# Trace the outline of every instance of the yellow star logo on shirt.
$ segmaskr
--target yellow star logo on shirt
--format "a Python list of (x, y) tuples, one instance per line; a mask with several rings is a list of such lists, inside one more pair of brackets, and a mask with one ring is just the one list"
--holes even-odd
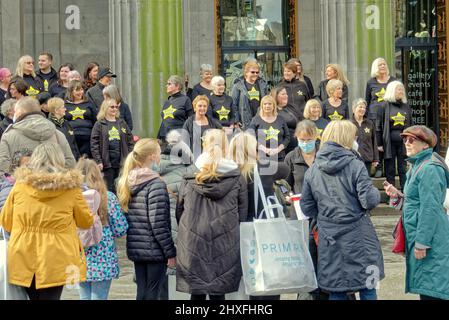
[(298, 96), (302, 96), (305, 94), (300, 90), (297, 92)]
[(317, 134), (318, 132), (317, 139), (320, 140), (321, 140), (321, 135), (324, 130), (322, 129), (317, 128)]
[(226, 107), (222, 106), (221, 109), (216, 111), (216, 112), (219, 116), (219, 120), (221, 121), (222, 120), (228, 120), (228, 116), (230, 112), (230, 110), (225, 108)]
[(126, 128), (122, 127), (121, 130), (124, 134), (128, 133), (126, 132)]
[(27, 95), (30, 96), (35, 96), (39, 94), (40, 92), (40, 91), (31, 86), (30, 86), (28, 90), (26, 92)]
[(280, 132), (280, 130), (274, 129), (271, 125), (270, 128), (267, 130), (263, 130), (264, 134), (265, 132), (266, 137), (265, 141), (267, 141), (271, 139), (278, 141), (278, 135)]
[(256, 87), (254, 87), (248, 92), (249, 96), (249, 99), (250, 101), (255, 100), (260, 101), (259, 91), (256, 90)]
[(395, 126), (400, 125), (405, 126), (405, 119), (406, 119), (404, 115), (402, 115), (399, 111), (396, 116), (391, 117), (391, 121), (392, 119), (394, 122), (393, 126)]
[(383, 88), (378, 92), (374, 94), (378, 97), (377, 101), (380, 102), (384, 101), (384, 99), (383, 98), (386, 91), (385, 88)]
[(72, 111), (68, 112), (68, 113), (72, 115), (72, 120), (76, 120), (78, 118), (84, 120), (84, 112), (85, 114), (87, 110), (83, 110), (78, 107)]
[(364, 130), (366, 134), (370, 134), (370, 132), (371, 132), (369, 128), (365, 128)]
[(167, 109), (163, 110), (164, 117), (163, 118), (164, 120), (170, 118), (174, 119), (174, 113), (175, 113), (177, 109), (174, 108), (173, 105), (170, 105)]
[(114, 126), (112, 126), (111, 130), (108, 131), (109, 137), (109, 141), (116, 140), (120, 140), (120, 134), (116, 127)]
[(71, 130), (69, 130), (68, 133), (70, 135), (74, 135), (74, 132)]
[(329, 115), (329, 119), (332, 121), (341, 120), (343, 119), (343, 116), (341, 115), (336, 111), (331, 115)]
[(47, 80), (44, 80), (44, 90), (48, 92), (49, 86), (49, 84)]

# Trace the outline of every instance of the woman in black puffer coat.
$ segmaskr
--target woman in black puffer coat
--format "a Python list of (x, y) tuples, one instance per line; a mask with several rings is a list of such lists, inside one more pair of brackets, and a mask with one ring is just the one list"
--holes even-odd
[(191, 300), (205, 300), (207, 295), (213, 300), (225, 300), (225, 294), (238, 291), (240, 279), (242, 275), (239, 244), (240, 240), (239, 229), (240, 222), (246, 220), (248, 200), (246, 183), (235, 162), (224, 158), (227, 147), (227, 138), (224, 131), (212, 128), (204, 137), (203, 152), (194, 165), (201, 170), (193, 175), (187, 175), (180, 189), (177, 206), (178, 234), (177, 244), (178, 252), (178, 260), (176, 272), (177, 280), (177, 291), (191, 293)]
[(137, 300), (158, 300), (160, 288), (164, 280), (167, 267), (175, 267), (176, 261), (176, 250), (172, 239), (171, 230), (169, 197), (166, 185), (157, 173), (149, 168), (159, 163), (161, 150), (156, 140), (152, 139), (142, 139), (137, 142), (132, 152), (127, 156), (118, 185), (117, 192), (122, 208), (126, 213), (129, 228), (127, 232), (127, 257), (134, 262), (137, 286)]

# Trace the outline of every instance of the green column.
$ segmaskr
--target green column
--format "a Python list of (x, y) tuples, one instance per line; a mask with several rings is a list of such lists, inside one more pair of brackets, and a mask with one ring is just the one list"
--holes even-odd
[(156, 137), (161, 120), (160, 113), (163, 104), (167, 97), (165, 84), (169, 76), (175, 74), (179, 75), (183, 77), (184, 72), (183, 37), (182, 0), (146, 0), (140, 2), (140, 8), (138, 16), (138, 30), (139, 36), (138, 40), (139, 60), (141, 76), (141, 85), (140, 94), (142, 95), (141, 118), (135, 120), (140, 123), (141, 132), (139, 134), (146, 137)]
[[(356, 63), (359, 68), (371, 68), (372, 61), (378, 57), (384, 57), (389, 65), (390, 73), (394, 73), (394, 43), (395, 39), (394, 30), (394, 18), (393, 5), (391, 0), (357, 0), (355, 6), (356, 10), (355, 27)], [(379, 17), (379, 28), (368, 29), (366, 23), (371, 14), (366, 14), (367, 7), (373, 5), (378, 9)]]

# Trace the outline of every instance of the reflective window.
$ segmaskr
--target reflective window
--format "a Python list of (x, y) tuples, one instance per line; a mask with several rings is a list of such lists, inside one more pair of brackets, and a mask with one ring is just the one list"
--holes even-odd
[(406, 0), (406, 32), (405, 37), (410, 37), (425, 38), (436, 37), (436, 1), (432, 0)]

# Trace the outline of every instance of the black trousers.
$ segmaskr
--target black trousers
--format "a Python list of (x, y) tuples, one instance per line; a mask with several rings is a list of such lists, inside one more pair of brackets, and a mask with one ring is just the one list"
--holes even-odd
[(137, 295), (136, 300), (159, 300), (160, 293), (160, 289), (164, 281), (166, 272), (167, 266), (165, 262), (134, 262), (135, 272), (136, 276), (137, 290)]
[(90, 136), (84, 135), (75, 135), (75, 140), (81, 155), (85, 155), (89, 158), (92, 158), (91, 150), (90, 145)]
[[(205, 300), (207, 295), (205, 294), (192, 294), (190, 300), (196, 301)], [(212, 300), (225, 300), (225, 295), (209, 295), (209, 299)]]
[(405, 160), (406, 156), (404, 143), (400, 142), (401, 143), (391, 143), (391, 159), (385, 159), (385, 166), (386, 180), (390, 183), (394, 185), (395, 183), (396, 163), (397, 159), (397, 169), (400, 181), (400, 187), (402, 191), (405, 185), (406, 177), (406, 164)]
[(420, 295), (420, 300), (444, 300), (442, 299), (441, 299), (429, 296), (424, 295)]
[(63, 290), (63, 286), (60, 286), (42, 289), (36, 289), (35, 278), (34, 276), (30, 287), (25, 289), (27, 293), (30, 300), (60, 300)]
[(116, 191), (115, 181), (119, 175), (120, 172), (120, 168), (106, 168), (108, 169), (103, 169), (103, 174), (105, 182), (107, 186), (108, 191), (113, 192), (115, 195)]

